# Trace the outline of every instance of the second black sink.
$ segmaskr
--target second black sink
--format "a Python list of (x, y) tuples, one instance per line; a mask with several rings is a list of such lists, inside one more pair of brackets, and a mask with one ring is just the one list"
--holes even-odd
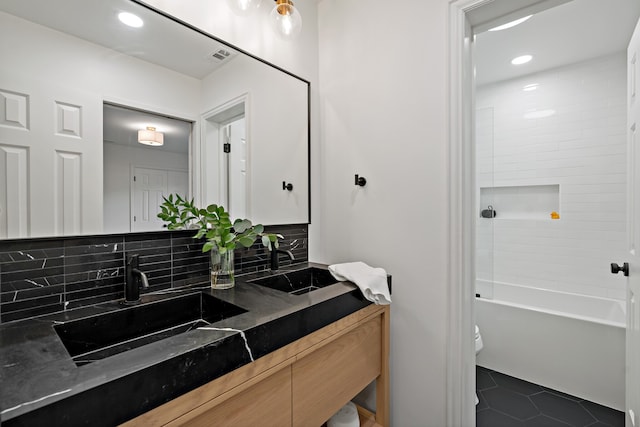
[(198, 327), (229, 318), (246, 312), (246, 310), (204, 293), (194, 293), (173, 298), (145, 303), (135, 306), (127, 307), (111, 312), (55, 325), (55, 330), (75, 363), (79, 366), (192, 330)]
[(312, 267), (289, 272), (250, 281), (251, 283), (296, 295), (304, 294), (326, 286), (334, 284), (339, 282), (331, 274), (328, 270)]

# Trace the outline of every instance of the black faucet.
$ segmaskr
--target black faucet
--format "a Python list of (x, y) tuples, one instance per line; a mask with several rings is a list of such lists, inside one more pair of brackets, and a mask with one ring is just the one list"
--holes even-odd
[(292, 252), (288, 250), (277, 249), (273, 248), (271, 251), (270, 256), (270, 267), (271, 271), (277, 271), (279, 268), (279, 258), (278, 254), (281, 253), (287, 255), (290, 260), (295, 260), (295, 258)]
[(140, 300), (140, 284), (144, 289), (149, 288), (148, 280), (146, 274), (139, 270), (139, 255), (137, 254), (127, 256), (124, 295), (125, 293), (124, 302), (126, 304), (137, 304)]

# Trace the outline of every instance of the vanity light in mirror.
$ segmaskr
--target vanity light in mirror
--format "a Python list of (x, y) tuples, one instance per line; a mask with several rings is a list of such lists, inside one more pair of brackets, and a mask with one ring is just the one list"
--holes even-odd
[(524, 22), (529, 19), (533, 15), (529, 15), (522, 18), (514, 20), (502, 25), (490, 29), (487, 31), (499, 31), (511, 28)]
[(276, 4), (270, 15), (271, 22), (277, 34), (278, 34), (285, 39), (293, 39), (300, 33), (302, 26), (302, 19), (300, 14), (294, 5), (293, 1), (289, 0), (275, 0)]
[(164, 143), (164, 137), (163, 133), (156, 131), (156, 127), (148, 127), (144, 130), (138, 130), (138, 142), (145, 145), (156, 146), (162, 146)]
[(532, 55), (522, 55), (512, 59), (511, 63), (514, 65), (521, 65), (529, 62), (533, 59)]
[(130, 27), (137, 28), (141, 27), (145, 24), (141, 18), (134, 14), (126, 12), (122, 12), (118, 14), (118, 19), (124, 24)]
[(254, 13), (260, 6), (261, 0), (227, 0), (227, 3), (230, 8), (236, 15), (243, 16), (248, 16)]

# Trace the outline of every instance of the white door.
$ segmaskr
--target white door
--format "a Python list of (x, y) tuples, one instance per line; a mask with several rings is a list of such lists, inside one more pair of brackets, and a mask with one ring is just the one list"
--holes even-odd
[(157, 217), (164, 197), (170, 194), (179, 194), (183, 197), (188, 197), (188, 171), (159, 169), (134, 167), (132, 187), (132, 206), (131, 231), (156, 231), (164, 229), (164, 222)]
[(0, 71), (0, 159), (0, 238), (9, 238), (98, 233), (102, 231), (102, 99), (94, 94), (80, 93), (71, 88), (27, 80)]
[(163, 221), (158, 218), (159, 207), (163, 200), (163, 196), (168, 195), (168, 172), (164, 170), (140, 168), (136, 167), (134, 170), (133, 185), (132, 222), (132, 231), (156, 231), (162, 229)]
[(629, 167), (629, 204), (628, 231), (629, 253), (628, 264), (627, 309), (626, 366), (626, 427), (638, 426), (640, 421), (640, 307), (637, 303), (640, 299), (640, 128), (640, 101), (638, 97), (638, 77), (640, 73), (640, 20), (636, 27), (628, 48), (628, 115)]
[(232, 218), (247, 218), (247, 185), (246, 181), (247, 175), (246, 171), (247, 157), (247, 147), (245, 135), (245, 118), (233, 122), (228, 125), (228, 133), (229, 137), (227, 141), (231, 144), (228, 155), (228, 207)]

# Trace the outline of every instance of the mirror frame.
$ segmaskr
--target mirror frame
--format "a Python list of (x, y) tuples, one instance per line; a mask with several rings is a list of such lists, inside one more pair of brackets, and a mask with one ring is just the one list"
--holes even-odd
[[(307, 181), (308, 201), (308, 205), (307, 224), (311, 224), (311, 170), (311, 82), (289, 71), (224, 40), (205, 31), (140, 0), (129, 0), (136, 4), (160, 15), (174, 22), (213, 40), (228, 46), (239, 53), (243, 54), (294, 78), (306, 84), (307, 88), (307, 162), (308, 179)], [(284, 225), (282, 224), (269, 224), (272, 225)]]

